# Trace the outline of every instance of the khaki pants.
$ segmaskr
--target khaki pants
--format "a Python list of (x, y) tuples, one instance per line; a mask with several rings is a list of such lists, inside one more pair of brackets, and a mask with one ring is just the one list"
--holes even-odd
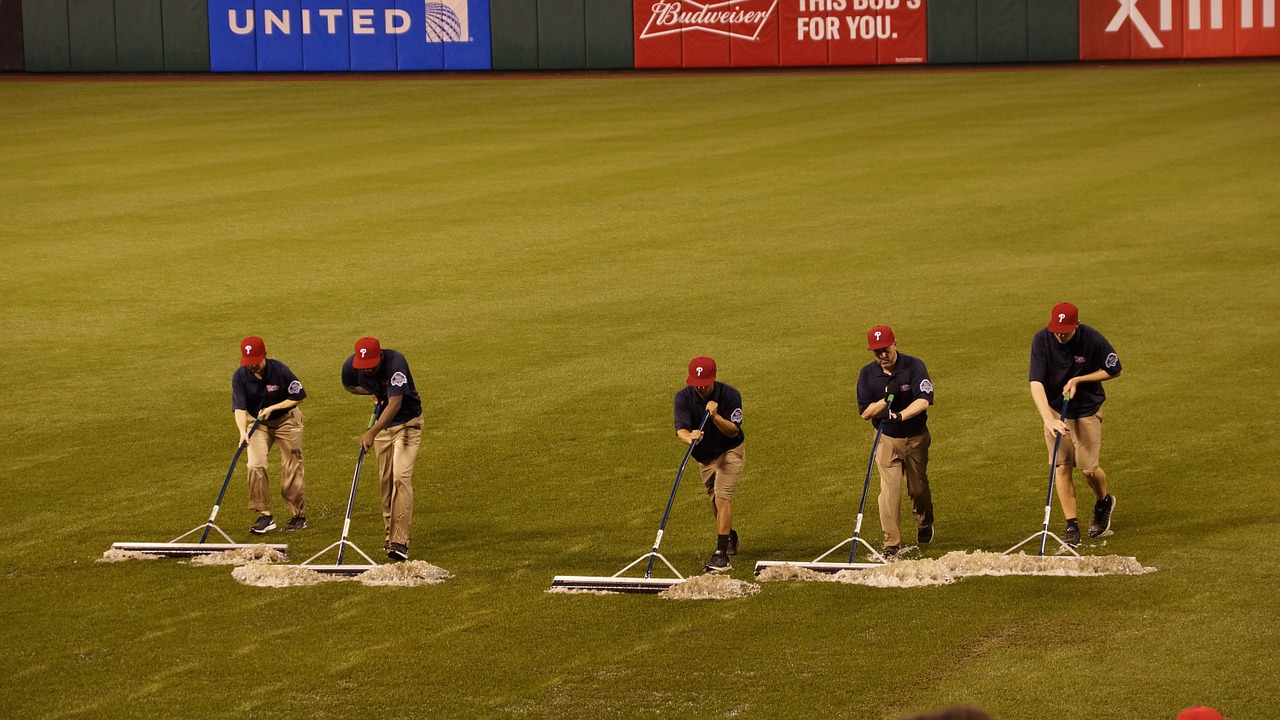
[(1068, 432), (1059, 445), (1056, 461), (1052, 460), (1056, 437), (1051, 431), (1045, 430), (1046, 445), (1052, 462), (1057, 466), (1075, 467), (1085, 471), (1093, 471), (1099, 467), (1102, 427), (1101, 410), (1091, 416), (1065, 420)]
[(919, 527), (930, 526), (933, 522), (933, 509), (927, 475), (928, 451), (931, 440), (928, 430), (918, 435), (906, 438), (893, 438), (882, 434), (876, 454), (876, 460), (881, 482), (881, 489), (879, 497), (879, 511), (885, 546), (900, 546), (900, 508), (903, 480), (905, 479), (915, 518)]
[(423, 420), (420, 416), (404, 423), (384, 429), (374, 438), (380, 484), (382, 511), (387, 542), (409, 545), (412, 533), (413, 499), (412, 476), (420, 445)]
[(734, 448), (727, 451), (717, 458), (706, 464), (699, 463), (700, 473), (706, 491), (709, 496), (731, 501), (745, 463), (745, 442)]
[(281, 458), (281, 494), (292, 515), (304, 515), (306, 503), (302, 444), (303, 434), (303, 423), (300, 411), (296, 406), (278, 420), (274, 419), (260, 424), (249, 441), (246, 460), (248, 476), (249, 509), (261, 513), (272, 513), (268, 473), (268, 458), (270, 449), (274, 444), (279, 446)]

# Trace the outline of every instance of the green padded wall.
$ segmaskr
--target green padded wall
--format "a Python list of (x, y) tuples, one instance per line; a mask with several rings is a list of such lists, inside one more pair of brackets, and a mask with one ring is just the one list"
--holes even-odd
[(160, 0), (115, 0), (117, 70), (131, 72), (138, 71), (147, 72), (164, 71), (163, 31)]
[(108, 72), (117, 70), (115, 9), (113, 0), (67, 0), (68, 24), (71, 69), (75, 71), (94, 72)]
[(976, 0), (930, 0), (927, 4), (927, 20), (928, 62), (932, 64), (963, 63), (975, 63), (978, 57)]
[(537, 0), (538, 50), (538, 68), (543, 69), (581, 69), (586, 67), (585, 13), (583, 0)]
[(23, 46), (21, 0), (0, 0), (0, 71), (24, 70), (25, 66)]
[(979, 62), (1026, 62), (1028, 55), (1027, 26), (1027, 0), (977, 0), (976, 6), (977, 18), (977, 49)]
[(1077, 61), (1079, 57), (1079, 0), (1028, 0), (1028, 60), (1035, 62), (1064, 61)]
[(537, 0), (490, 0), (490, 18), (492, 38), (492, 65), (494, 70), (538, 69), (538, 15)]
[(585, 0), (586, 67), (596, 69), (634, 68), (633, 12), (631, 0)]
[(161, 0), (164, 67), (167, 72), (210, 72), (210, 57), (207, 2), (203, 0)]
[(66, 0), (22, 0), (22, 13), (25, 70), (37, 72), (64, 72), (71, 69)]

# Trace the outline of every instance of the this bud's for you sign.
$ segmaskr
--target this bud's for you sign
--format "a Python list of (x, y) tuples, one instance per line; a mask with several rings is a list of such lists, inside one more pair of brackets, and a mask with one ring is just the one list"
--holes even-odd
[(633, 0), (636, 68), (865, 65), (926, 63), (926, 0), (725, 0), (721, 2), (695, 2), (691, 0)]

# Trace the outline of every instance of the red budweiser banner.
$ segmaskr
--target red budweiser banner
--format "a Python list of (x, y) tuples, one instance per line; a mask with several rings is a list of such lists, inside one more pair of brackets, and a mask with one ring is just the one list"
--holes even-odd
[(1080, 60), (1193, 58), (1280, 55), (1280, 32), (1276, 23), (1276, 0), (1080, 0)]
[(917, 63), (926, 62), (927, 48), (925, 0), (727, 0), (703, 3), (691, 0), (633, 0), (636, 68), (863, 65)]

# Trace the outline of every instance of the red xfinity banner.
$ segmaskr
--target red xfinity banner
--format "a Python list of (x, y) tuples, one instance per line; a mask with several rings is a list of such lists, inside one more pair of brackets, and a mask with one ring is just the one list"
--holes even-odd
[(863, 65), (926, 63), (927, 49), (925, 0), (724, 0), (704, 3), (693, 0), (633, 0), (636, 68)]
[(1080, 0), (1080, 60), (1205, 58), (1280, 54), (1280, 32), (1276, 24), (1276, 0)]

